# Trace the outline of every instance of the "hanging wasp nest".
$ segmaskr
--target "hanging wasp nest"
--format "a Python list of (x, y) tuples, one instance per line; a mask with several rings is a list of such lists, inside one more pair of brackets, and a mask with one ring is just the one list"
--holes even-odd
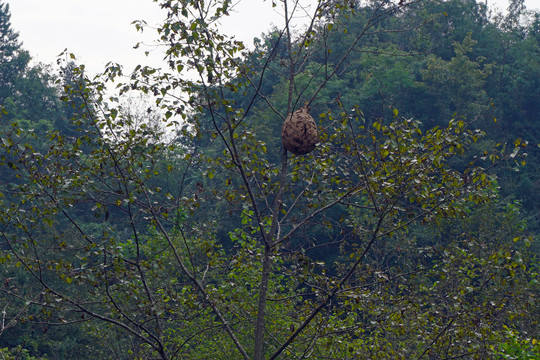
[(314, 150), (318, 141), (318, 133), (316, 124), (314, 120), (308, 113), (309, 109), (307, 104), (287, 117), (283, 124), (282, 131), (282, 140), (284, 148), (296, 155), (304, 155), (309, 153)]

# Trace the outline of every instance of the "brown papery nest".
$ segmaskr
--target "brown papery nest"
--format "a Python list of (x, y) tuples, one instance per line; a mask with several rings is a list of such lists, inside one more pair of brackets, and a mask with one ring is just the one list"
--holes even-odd
[(282, 131), (282, 138), (283, 146), (289, 151), (296, 155), (304, 155), (309, 153), (314, 150), (319, 139), (317, 127), (313, 117), (308, 113), (309, 109), (307, 104), (287, 117), (283, 124)]

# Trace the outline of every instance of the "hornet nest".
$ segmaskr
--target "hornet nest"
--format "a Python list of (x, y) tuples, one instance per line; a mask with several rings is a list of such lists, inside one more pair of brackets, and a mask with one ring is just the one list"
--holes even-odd
[(303, 107), (296, 111), (285, 120), (282, 127), (282, 140), (284, 148), (296, 155), (304, 155), (309, 153), (314, 150), (318, 141), (318, 133), (316, 124), (313, 118), (308, 114), (309, 108), (306, 103)]

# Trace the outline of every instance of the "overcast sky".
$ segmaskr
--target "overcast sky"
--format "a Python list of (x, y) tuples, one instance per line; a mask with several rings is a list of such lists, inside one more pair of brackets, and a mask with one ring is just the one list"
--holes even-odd
[[(151, 24), (158, 24), (165, 14), (153, 0), (0, 0), (9, 4), (12, 16), (11, 20), (13, 29), (18, 32), (24, 48), (30, 52), (34, 60), (49, 64), (55, 62), (58, 55), (66, 48), (71, 52), (75, 53), (81, 62), (86, 64), (90, 72), (100, 72), (108, 61), (112, 61), (120, 63), (130, 70), (138, 64), (149, 62), (156, 65), (163, 56), (156, 50), (150, 60), (144, 58), (144, 50), (134, 50), (133, 46), (140, 41), (150, 44), (157, 34), (153, 31), (137, 32), (131, 22), (142, 19)], [(272, 8), (270, 0), (242, 0), (237, 9), (237, 13), (223, 24), (227, 31), (246, 43), (251, 44), (253, 38), (268, 30), (272, 24), (281, 25), (281, 18)], [(507, 7), (507, 0), (488, 0), (489, 5), (494, 4), (502, 10)], [(540, 9), (540, 0), (525, 0), (528, 8)]]
[[(100, 72), (108, 61), (115, 61), (131, 69), (142, 62), (150, 61), (156, 63), (163, 57), (159, 51), (155, 51), (150, 60), (145, 59), (144, 50), (151, 50), (151, 47), (144, 47), (141, 51), (132, 48), (139, 41), (149, 44), (157, 37), (156, 32), (150, 29), (141, 34), (131, 23), (135, 20), (144, 20), (150, 25), (159, 24), (166, 14), (153, 0), (0, 0), (10, 5), (12, 28), (19, 33), (19, 38), (35, 60), (45, 63), (54, 63), (58, 55), (66, 48), (77, 55), (81, 62), (86, 64), (91, 72)], [(235, 34), (237, 38), (247, 43), (252, 43), (252, 38), (259, 35), (280, 19), (272, 8), (270, 1), (244, 0), (238, 7), (236, 15), (249, 14), (240, 21), (236, 19), (226, 21), (225, 25), (230, 33)]]

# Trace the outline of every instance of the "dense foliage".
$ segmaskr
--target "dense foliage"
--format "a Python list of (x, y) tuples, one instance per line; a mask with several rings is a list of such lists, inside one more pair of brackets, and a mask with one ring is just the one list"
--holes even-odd
[[(218, 22), (232, 10), (230, 1), (173, 0), (156, 2), (169, 14), (156, 33), (166, 50), (166, 70), (140, 66), (126, 78), (120, 65), (111, 64), (102, 75), (89, 79), (73, 54), (56, 77), (42, 65), (32, 66), (9, 22), (9, 7), (0, 2), (0, 102), (1, 106), (0, 261), (2, 320), (0, 331), (0, 356), (7, 359), (304, 359), (535, 359), (540, 355), (538, 317), (539, 145), (540, 83), (540, 14), (528, 12), (519, 0), (512, 1), (508, 15), (494, 14), (474, 0), (376, 1), (320, 0), (305, 8), (299, 1), (274, 1), (262, 4), (282, 10), (285, 24), (254, 40), (253, 49), (220, 33)], [(286, 116), (307, 105), (319, 129), (320, 141), (313, 152), (297, 157), (281, 146), (281, 125)], [(300, 11), (312, 20), (296, 30), (291, 23)], [(119, 94), (110, 95), (113, 82)], [(141, 93), (146, 102), (135, 104)], [(134, 23), (140, 31), (146, 23)]]

